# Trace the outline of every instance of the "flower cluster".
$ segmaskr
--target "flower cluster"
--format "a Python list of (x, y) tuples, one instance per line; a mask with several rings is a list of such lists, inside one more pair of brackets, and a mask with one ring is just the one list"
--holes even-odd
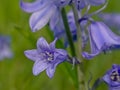
[[(46, 69), (46, 72), (49, 77), (52, 78), (54, 74), (57, 65), (63, 62), (69, 58), (70, 57), (66, 50), (62, 49), (56, 49), (55, 47), (55, 43), (57, 39), (59, 39), (63, 38), (64, 44), (66, 49), (68, 46), (72, 47), (74, 53), (74, 42), (78, 42), (79, 38), (81, 38), (80, 47), (82, 51), (78, 54), (81, 54), (84, 58), (89, 60), (101, 53), (105, 53), (115, 48), (119, 48), (120, 46), (120, 36), (119, 36), (112, 31), (104, 22), (94, 20), (92, 17), (95, 15), (98, 15), (104, 19), (104, 14), (98, 14), (108, 5), (105, 3), (108, 3), (107, 0), (37, 0), (31, 3), (25, 2), (21, 0), (20, 1), (20, 6), (25, 12), (32, 13), (30, 17), (29, 24), (31, 28), (32, 31), (35, 32), (41, 29), (46, 25), (50, 25), (49, 26), (51, 30), (54, 34), (55, 39), (52, 43), (48, 44), (46, 40), (42, 37), (38, 39), (37, 45), (37, 49), (31, 50), (26, 50), (25, 52), (25, 56), (30, 59), (34, 61), (35, 63), (33, 67), (33, 75), (37, 75)], [(100, 9), (95, 11), (96, 12), (89, 13), (90, 7), (93, 6), (103, 6)], [(66, 17), (63, 17), (63, 13), (62, 10), (66, 7), (68, 7), (73, 8), (67, 11), (67, 14), (65, 11)], [(90, 46), (91, 52), (86, 52), (85, 46), (89, 43), (90, 43)], [(116, 20), (114, 20), (114, 24), (119, 22), (116, 16)], [(113, 80), (111, 78), (116, 79), (117, 75), (115, 78), (114, 75), (109, 79)], [(117, 71), (117, 73), (119, 77), (119, 71), (116, 70), (115, 75)], [(69, 26), (68, 30), (66, 30), (66, 26)], [(66, 23), (64, 22), (66, 19)], [(107, 82), (109, 81), (104, 80)], [(111, 18), (110, 15), (109, 18)], [(73, 58), (69, 59), (72, 60), (72, 59)], [(70, 40), (72, 41), (67, 41)]]

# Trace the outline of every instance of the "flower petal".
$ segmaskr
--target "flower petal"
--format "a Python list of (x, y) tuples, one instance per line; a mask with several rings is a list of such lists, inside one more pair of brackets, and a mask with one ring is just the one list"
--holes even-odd
[(111, 73), (104, 75), (104, 77), (102, 78), (106, 83), (110, 84), (111, 80), (110, 79), (110, 75), (109, 74)]
[(87, 59), (90, 60), (91, 59), (100, 53), (100, 52), (93, 53), (89, 54), (88, 52), (82, 52), (82, 56)]
[(42, 36), (41, 38), (39, 38), (37, 42), (37, 46), (38, 52), (41, 52), (46, 50), (50, 50), (49, 44), (47, 42)]
[(52, 78), (54, 76), (55, 68), (56, 70), (56, 65), (50, 65), (46, 70), (46, 72), (49, 78)]
[(103, 45), (105, 46), (120, 45), (120, 41), (119, 43), (120, 39), (120, 36), (118, 36), (111, 31), (104, 23), (100, 22), (95, 22), (97, 23), (92, 23), (90, 27), (92, 29), (89, 29), (91, 33), (92, 38), (94, 42), (98, 48), (98, 49), (102, 49), (103, 48), (104, 50)]
[(50, 1), (46, 0), (36, 0), (36, 1), (31, 3), (23, 2), (23, 0), (20, 0), (20, 6), (24, 11), (29, 12), (34, 12), (41, 9), (45, 8)]
[(54, 75), (56, 68), (57, 65), (63, 62), (64, 61), (58, 59), (50, 65), (49, 66), (46, 70), (46, 72), (49, 78), (52, 78)]
[(35, 61), (33, 68), (33, 74), (36, 75), (37, 75), (46, 69), (49, 65), (49, 63), (45, 60), (39, 60)]
[(112, 67), (114, 69), (120, 66), (116, 64), (113, 64)]
[(50, 48), (51, 50), (55, 50), (55, 46), (57, 39), (56, 37), (54, 41), (50, 43)]
[(49, 77), (50, 78), (54, 77), (53, 76), (57, 65), (63, 62), (67, 57), (67, 52), (64, 50), (60, 49), (56, 49), (56, 52), (54, 52), (54, 61), (50, 63), (52, 64), (47, 68), (46, 72)]
[(55, 60), (59, 59), (61, 62), (65, 60), (67, 58), (67, 54), (68, 55), (66, 51), (62, 49), (56, 49), (55, 53), (54, 54), (54, 60)]
[(29, 23), (32, 30), (34, 32), (44, 27), (49, 21), (53, 14), (54, 15), (56, 11), (57, 10), (55, 6), (51, 4), (51, 5), (48, 6), (36, 12), (35, 12), (31, 15)]
[(62, 49), (56, 49), (56, 52), (60, 54), (61, 55), (65, 55), (66, 57), (67, 53), (66, 50)]
[(24, 52), (25, 56), (30, 59), (34, 61), (39, 60), (41, 58), (37, 51), (38, 50), (27, 50), (25, 51)]
[(83, 52), (83, 57), (87, 57), (85, 58), (90, 59), (95, 56), (99, 54), (100, 52), (112, 49), (113, 48), (117, 48), (115, 47), (119, 45), (120, 47), (120, 36), (118, 36), (111, 31), (103, 22), (92, 22), (90, 26), (88, 28), (89, 37), (90, 41), (91, 50), (91, 54), (86, 53), (88, 52)]
[(110, 88), (109, 86), (109, 90), (120, 90), (120, 86), (114, 87), (111, 86)]
[(57, 11), (56, 12), (51, 18), (50, 21), (50, 26), (51, 30), (55, 29), (55, 27), (59, 21), (59, 20), (63, 18), (60, 17), (60, 13), (59, 10)]

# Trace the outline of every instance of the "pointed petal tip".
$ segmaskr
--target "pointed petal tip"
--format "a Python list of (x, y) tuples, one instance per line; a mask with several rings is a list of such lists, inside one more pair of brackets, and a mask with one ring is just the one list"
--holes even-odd
[(37, 32), (39, 29), (34, 28), (30, 26), (31, 28), (32, 33), (33, 32)]
[(40, 37), (37, 42), (37, 47), (39, 51), (51, 50), (50, 49), (50, 47), (48, 43), (44, 37)]
[(51, 80), (53, 77), (52, 75), (48, 75), (48, 76)]
[(36, 76), (40, 73), (35, 69), (33, 67), (33, 75)]
[(27, 51), (24, 51), (24, 55), (27, 56), (28, 56), (28, 54), (29, 50), (25, 50)]
[[(28, 3), (30, 2), (25, 2), (22, 0), (20, 0), (19, 4), (23, 11), (30, 13), (40, 10), (43, 6), (46, 6), (42, 4), (41, 3), (42, 0), (37, 0), (34, 2)], [(42, 5), (42, 6), (41, 7), (41, 5)]]
[(45, 38), (43, 37), (41, 37), (37, 40), (41, 42), (46, 42)]
[[(51, 4), (46, 7), (40, 10), (34, 11), (32, 15), (31, 15), (29, 20), (29, 24), (32, 30), (32, 31), (36, 31), (41, 29), (45, 26), (46, 26), (50, 19), (57, 11), (56, 7), (51, 5)], [(38, 0), (38, 1), (39, 1), (40, 0)]]
[(98, 54), (90, 54), (86, 52), (82, 52), (82, 56), (88, 60), (90, 60)]
[(46, 73), (47, 75), (50, 79), (53, 78), (55, 71), (57, 65), (53, 66), (51, 65), (46, 69)]
[(28, 6), (27, 8), (27, 3), (23, 2), (23, 0), (20, 0), (19, 5), (22, 10), (26, 12), (31, 13), (29, 10)]

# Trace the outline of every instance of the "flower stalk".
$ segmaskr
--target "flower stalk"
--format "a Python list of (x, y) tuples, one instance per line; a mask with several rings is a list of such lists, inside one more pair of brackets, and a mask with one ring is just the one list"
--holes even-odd
[(63, 7), (61, 11), (64, 25), (66, 32), (65, 30), (67, 37), (70, 47), (72, 56), (75, 57), (76, 55), (75, 49), (72, 37), (71, 33), (67, 19), (66, 12), (64, 8)]
[[(72, 37), (69, 26), (67, 20), (67, 18), (66, 13), (64, 7), (61, 11), (64, 25), (65, 26), (66, 34), (67, 35), (70, 46), (72, 57), (77, 57), (81, 60), (82, 60), (80, 54), (81, 54), (81, 49), (80, 52), (77, 50), (78, 52), (77, 51), (78, 55), (76, 53), (75, 47), (73, 42)], [(85, 90), (85, 84), (83, 76), (84, 76), (83, 71), (82, 69), (81, 71), (82, 66), (82, 64), (80, 67), (76, 66), (74, 70), (75, 74), (76, 74), (76, 78), (75, 83), (77, 89), (80, 90)], [(81, 35), (80, 32), (80, 28), (79, 24), (77, 20), (78, 20), (78, 17), (75, 17), (76, 21), (75, 19), (77, 28), (78, 33), (77, 31), (78, 35), (77, 33), (77, 38), (78, 42), (77, 42), (78, 44), (79, 42), (78, 47), (80, 50), (81, 46), (80, 44), (79, 46), (80, 43), (81, 44), (81, 39), (79, 40), (78, 40)], [(79, 55), (80, 57), (78, 57)]]
[(78, 68), (79, 84), (79, 90), (86, 90), (85, 82), (84, 79), (84, 75), (83, 64), (82, 51), (82, 39), (81, 35), (82, 37), (81, 32), (82, 32), (81, 29), (80, 25), (78, 21), (80, 17), (78, 14), (78, 11), (74, 3), (71, 3), (71, 5), (73, 12), (75, 20), (76, 27), (77, 29), (77, 56), (80, 60), (81, 63)]
[[(70, 46), (71, 52), (72, 57), (76, 57), (76, 54), (74, 45), (72, 37), (68, 23), (65, 9), (63, 7), (61, 11), (61, 12), (64, 25), (66, 32), (65, 30), (67, 38)], [(78, 82), (79, 84), (78, 80), (77, 67), (75, 67), (74, 70), (76, 77), (75, 75), (75, 79), (74, 82), (77, 90), (79, 90), (79, 87)]]

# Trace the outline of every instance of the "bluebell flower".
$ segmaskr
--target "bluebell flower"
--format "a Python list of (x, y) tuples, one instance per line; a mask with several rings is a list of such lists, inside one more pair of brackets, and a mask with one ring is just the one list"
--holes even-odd
[[(100, 16), (99, 17), (110, 27), (112, 27), (116, 29), (120, 29), (120, 14), (118, 13), (102, 13), (98, 15)], [(114, 18), (113, 19), (113, 17), (114, 17)]]
[(3, 60), (5, 58), (10, 58), (14, 55), (13, 54), (11, 50), (10, 43), (11, 45), (11, 40), (9, 36), (6, 36), (0, 35), (0, 60)]
[(105, 75), (103, 76), (103, 80), (108, 84), (109, 90), (120, 90), (120, 65), (114, 64), (113, 64), (111, 69), (107, 71)]
[(62, 49), (57, 49), (55, 48), (55, 44), (57, 39), (56, 39), (52, 42), (49, 44), (47, 42), (42, 36), (37, 42), (37, 49), (29, 50), (27, 50), (24, 52), (26, 57), (34, 61), (35, 62), (33, 68), (33, 74), (36, 75), (40, 74), (40, 73), (46, 69), (46, 72), (49, 78), (52, 78), (54, 75), (55, 70), (57, 65), (63, 62), (64, 62), (67, 57), (68, 56), (66, 51)]
[(29, 21), (30, 26), (33, 32), (34, 32), (44, 27), (49, 21), (52, 17), (53, 16), (55, 16), (57, 12), (58, 13), (59, 12), (61, 8), (67, 5), (70, 1), (71, 0), (37, 0), (34, 2), (30, 3), (24, 2), (21, 0), (20, 1), (20, 6), (25, 12), (32, 13), (32, 14)]
[(88, 28), (89, 37), (90, 43), (91, 51), (90, 55), (88, 52), (84, 52), (82, 53), (83, 57), (88, 58), (86, 59), (90, 59), (102, 52), (105, 52), (115, 48), (119, 46), (120, 46), (120, 36), (117, 35), (110, 30), (108, 26), (107, 26), (102, 22), (95, 22), (93, 21)]

